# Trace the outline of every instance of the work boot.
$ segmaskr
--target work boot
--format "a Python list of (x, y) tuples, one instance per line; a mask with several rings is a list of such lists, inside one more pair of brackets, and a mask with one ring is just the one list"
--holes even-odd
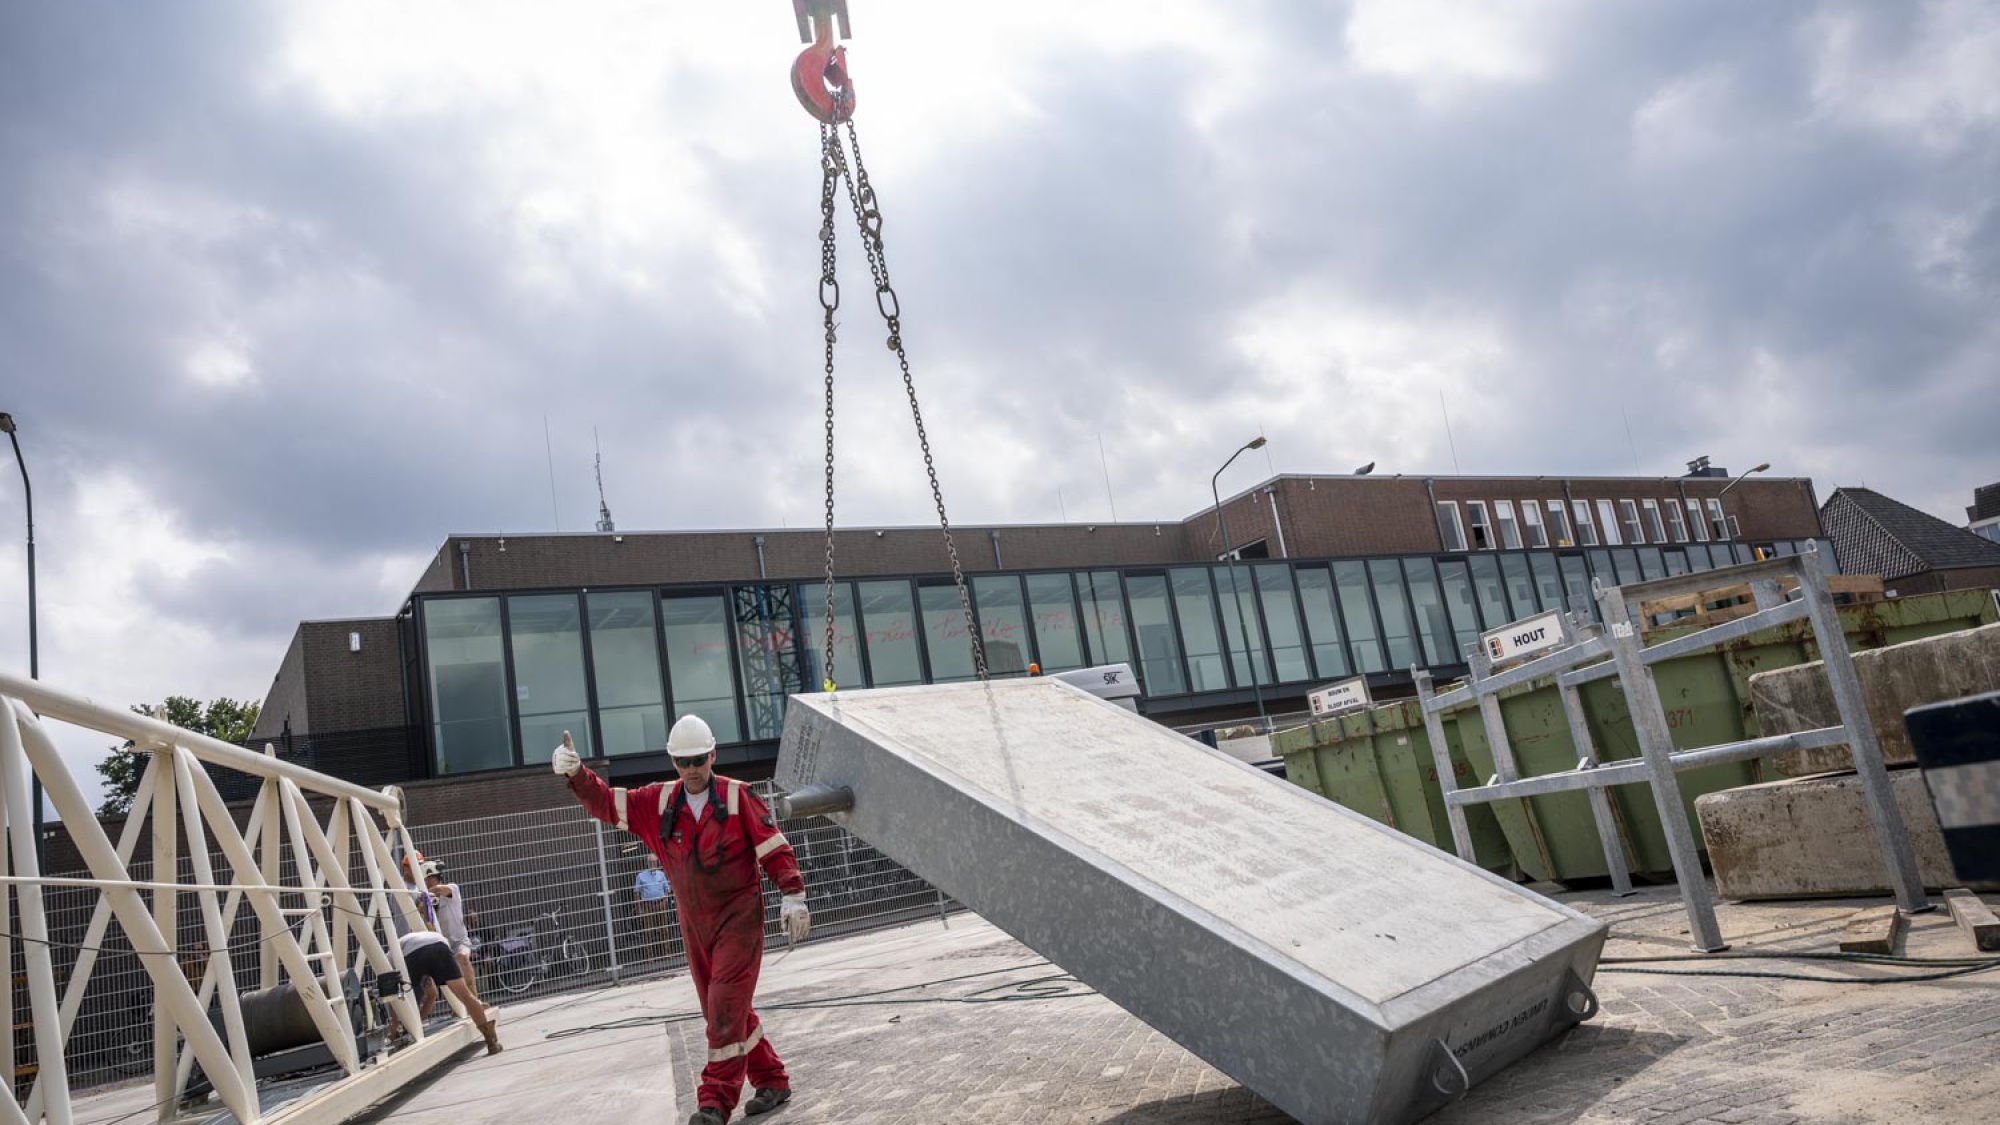
[(484, 1036), (488, 1056), (500, 1053), (503, 1049), (497, 1035), (497, 1029), (490, 1025), (484, 1031)]
[(772, 1111), (790, 1099), (791, 1093), (790, 1088), (758, 1088), (754, 1095), (743, 1107), (746, 1116), (756, 1116)]
[(724, 1125), (726, 1119), (722, 1111), (714, 1107), (708, 1106), (702, 1106), (689, 1119), (688, 1125)]

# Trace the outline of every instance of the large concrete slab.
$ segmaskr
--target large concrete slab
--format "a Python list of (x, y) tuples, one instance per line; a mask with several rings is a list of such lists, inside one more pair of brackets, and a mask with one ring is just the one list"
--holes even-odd
[[(1779, 781), (1705, 794), (1696, 800), (1696, 811), (1721, 897), (1738, 901), (1889, 894), (1887, 872), (1876, 835), (1868, 818), (1858, 777), (1852, 773)], [(1890, 772), (1896, 803), (1910, 836), (1923, 884), (1932, 890), (1958, 885), (1937, 816), (1920, 770), (1898, 770)]]
[(1049, 679), (799, 696), (791, 700), (776, 780), (790, 791), (818, 783), (852, 788), (856, 805), (835, 820), (1303, 1123), (1402, 1122), (1419, 1119), (1577, 1021), (1604, 937), (1604, 925), (1150, 722)]
[[(1872, 724), (1888, 765), (1910, 764), (1915, 759), (1902, 716), (1913, 707), (2000, 690), (2000, 623), (1853, 653), (1853, 661)], [(1763, 735), (1775, 735), (1840, 725), (1840, 719), (1821, 662), (1814, 662), (1752, 675), (1749, 682), (1751, 703)], [(1782, 755), (1775, 760), (1780, 774), (1796, 777), (1853, 769), (1850, 752), (1843, 744)]]

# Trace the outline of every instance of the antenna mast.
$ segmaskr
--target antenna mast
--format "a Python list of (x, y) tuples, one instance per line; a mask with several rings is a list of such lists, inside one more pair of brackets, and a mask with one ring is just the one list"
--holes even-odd
[(604, 496), (601, 449), (598, 439), (597, 428), (593, 425), (593, 443), (595, 454), (595, 462), (596, 480), (600, 501), (599, 518), (596, 524), (596, 531), (602, 533), (615, 531), (613, 520)]

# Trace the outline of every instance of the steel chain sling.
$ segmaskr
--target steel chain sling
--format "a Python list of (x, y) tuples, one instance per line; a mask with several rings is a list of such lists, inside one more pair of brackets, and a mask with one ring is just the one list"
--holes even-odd
[[(838, 327), (835, 316), (840, 304), (834, 214), (840, 181), (845, 181), (873, 281), (877, 307), (887, 328), (886, 346), (895, 353), (922, 452), (927, 477), (965, 622), (976, 677), (983, 681), (989, 677), (982, 640), (945, 505), (910, 365), (902, 340), (900, 303), (890, 280), (881, 234), (882, 218), (877, 198), (867, 173), (852, 118), (853, 96), (844, 71), (844, 58), (829, 56), (824, 73), (834, 82), (827, 113), (820, 117), (822, 181), (821, 194), (821, 272), (819, 293), (824, 326), (825, 414), (825, 569), (822, 691), (836, 691), (835, 664), (835, 347)], [(848, 142), (843, 146), (838, 125), (845, 122)]]

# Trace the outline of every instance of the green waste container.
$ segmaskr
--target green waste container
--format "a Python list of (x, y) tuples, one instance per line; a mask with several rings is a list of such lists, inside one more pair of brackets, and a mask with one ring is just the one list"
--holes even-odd
[[(1419, 707), (1413, 700), (1380, 704), (1367, 711), (1280, 733), (1274, 741), (1294, 782), (1448, 851), (1452, 844)], [(1654, 666), (1655, 677), (1676, 749), (1691, 749), (1759, 736), (1747, 682), (1752, 674), (1819, 659), (1807, 622), (1795, 622)], [(1497, 871), (1513, 864), (1525, 878), (1569, 883), (1598, 880), (1609, 875), (1585, 793), (1571, 792), (1466, 807), (1479, 863)], [(1851, 649), (1874, 648), (1996, 621), (1992, 599), (1983, 591), (1957, 591), (1839, 608)], [(1573, 770), (1580, 758), (1553, 681), (1540, 681), (1500, 692), (1500, 707), (1522, 777)], [(1645, 785), (1624, 785), (1607, 790), (1632, 871), (1670, 873), (1672, 867), (1652, 795)], [(1613, 677), (1579, 689), (1599, 762), (1640, 757), (1626, 701)], [(1442, 716), (1459, 787), (1481, 785), (1497, 771), (1476, 706)], [(1768, 779), (1762, 763), (1742, 761), (1680, 772), (1685, 816), (1695, 825), (1694, 800), (1703, 794)], [(1653, 644), (1696, 631), (1695, 625), (1650, 630), (1646, 639)]]
[[(1448, 852), (1455, 850), (1421, 709), (1413, 699), (1382, 705), (1274, 734), (1273, 749), (1284, 757), (1288, 779), (1331, 800)], [(1468, 823), (1477, 862), (1491, 870), (1514, 873), (1514, 860), (1504, 833), (1489, 807), (1468, 808)], [(1446, 723), (1447, 744), (1459, 787), (1472, 784), (1474, 775), (1451, 722)]]

